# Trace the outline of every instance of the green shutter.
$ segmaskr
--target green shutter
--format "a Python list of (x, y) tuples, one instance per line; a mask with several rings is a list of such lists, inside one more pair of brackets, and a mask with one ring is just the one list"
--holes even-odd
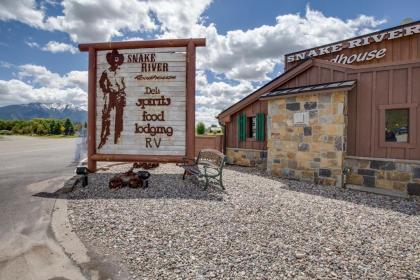
[(240, 131), (241, 125), (241, 115), (238, 115), (237, 120), (237, 138), (239, 143), (241, 136), (241, 129)]
[(265, 139), (265, 117), (264, 113), (258, 113), (256, 116), (256, 140), (259, 141), (264, 141)]
[(245, 140), (246, 138), (246, 118), (245, 114), (241, 113), (239, 115), (238, 113), (237, 127), (237, 131), (238, 141), (240, 142)]
[(257, 113), (256, 116), (256, 140), (259, 141), (260, 141), (260, 113)]
[(243, 136), (242, 140), (245, 141), (246, 139), (246, 134), (247, 132), (246, 127), (247, 129), (246, 124), (246, 116), (247, 115), (243, 114), (243, 126), (242, 130), (243, 132)]
[(260, 116), (261, 122), (261, 141), (265, 141), (265, 114), (263, 113), (261, 113), (261, 118)]

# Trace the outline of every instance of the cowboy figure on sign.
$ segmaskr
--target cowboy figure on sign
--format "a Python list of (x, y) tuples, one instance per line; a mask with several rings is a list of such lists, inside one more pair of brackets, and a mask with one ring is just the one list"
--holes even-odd
[(114, 111), (115, 116), (114, 121), (114, 144), (117, 144), (123, 129), (123, 112), (126, 105), (126, 98), (124, 77), (120, 76), (120, 70), (119, 66), (123, 64), (124, 60), (124, 56), (115, 49), (106, 54), (106, 59), (110, 67), (103, 72), (99, 81), (99, 85), (103, 93), (103, 97), (104, 103), (102, 111), (102, 125), (100, 141), (98, 149), (101, 149), (106, 143), (110, 134), (111, 122), (111, 115)]

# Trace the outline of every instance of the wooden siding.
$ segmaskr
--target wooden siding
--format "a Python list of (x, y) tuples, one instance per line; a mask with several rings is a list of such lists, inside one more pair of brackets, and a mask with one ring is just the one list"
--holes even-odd
[[(186, 48), (182, 47), (175, 48), (161, 48), (127, 49), (120, 50), (119, 53), (125, 57), (124, 63), (120, 65), (116, 75), (108, 70), (109, 65), (105, 56), (111, 51), (97, 51), (97, 60), (96, 75), (97, 79), (96, 92), (96, 148), (101, 140), (102, 125), (106, 122), (102, 118), (104, 103), (108, 102), (100, 86), (99, 81), (102, 73), (106, 73), (118, 82), (124, 78), (125, 87), (124, 91), (126, 104), (123, 108), (123, 129), (117, 143), (114, 143), (114, 125), (116, 121), (115, 112), (111, 112), (109, 119), (110, 123), (110, 135), (105, 145), (96, 152), (100, 154), (165, 155), (185, 156), (186, 152)], [(139, 53), (154, 54), (156, 63), (163, 62), (168, 64), (168, 72), (141, 72), (141, 63), (127, 63), (128, 54), (141, 54)], [(137, 105), (138, 99), (162, 98), (170, 98), (170, 106), (146, 106), (142, 108)], [(153, 135), (149, 133), (136, 133), (136, 125), (143, 127), (149, 126), (156, 127), (173, 128), (173, 133), (169, 135), (164, 133)], [(172, 75), (177, 78), (170, 80), (137, 80), (136, 76), (140, 74), (147, 76), (154, 75)], [(163, 112), (164, 116), (163, 121), (142, 120), (144, 113), (157, 115)], [(159, 94), (146, 93), (146, 87), (160, 90)], [(152, 145), (146, 144), (148, 138), (153, 140)]]
[(200, 135), (196, 135), (195, 138), (195, 156), (197, 156), (199, 152), (203, 149), (214, 149), (223, 152), (223, 136), (221, 135), (216, 135), (212, 136), (208, 135), (204, 136)]
[(420, 160), (420, 121), (416, 119), (416, 127), (409, 133), (416, 133), (417, 145), (413, 147), (380, 147), (380, 139), (384, 133), (380, 131), (379, 126), (380, 114), (379, 105), (406, 104), (417, 104), (417, 116), (420, 116), (420, 62), (411, 62), (413, 63), (397, 64), (377, 67), (363, 68), (360, 69), (343, 67), (342, 70), (334, 67), (322, 66), (321, 63), (317, 63), (311, 68), (290, 80), (279, 88), (296, 87), (321, 83), (345, 80), (357, 80), (357, 86), (349, 92), (348, 107), (347, 148), (347, 154), (354, 156)]
[[(267, 114), (267, 101), (256, 101), (246, 107), (242, 110), (236, 113), (231, 116), (231, 121), (226, 124), (226, 147), (229, 148), (255, 149), (258, 150), (267, 150), (267, 137), (265, 137), (265, 141), (258, 141), (252, 138), (248, 138), (244, 141), (238, 141), (237, 128), (237, 121), (239, 113), (245, 113), (247, 117), (256, 116), (257, 112), (258, 113), (264, 112), (263, 113)], [(267, 128), (265, 126), (265, 134)]]
[[(368, 45), (352, 48), (345, 48), (339, 52), (321, 55), (314, 57), (315, 58), (330, 61), (339, 55), (347, 56), (348, 57), (354, 54), (369, 52), (373, 50), (379, 50), (385, 48), (386, 52), (384, 57), (367, 61), (357, 62), (352, 63), (351, 65), (371, 65), (379, 63), (389, 63), (393, 62), (420, 59), (420, 34), (414, 34), (412, 35), (391, 40), (385, 39), (378, 43), (372, 42)], [(294, 66), (302, 62), (302, 60), (288, 63), (286, 58), (285, 70), (291, 69)], [(369, 34), (358, 37), (347, 39), (341, 42), (345, 44), (349, 41), (353, 39), (368, 36)], [(304, 50), (293, 53), (287, 54), (286, 53), (285, 58), (290, 55), (303, 52)], [(327, 45), (330, 46), (340, 42), (335, 42)], [(392, 29), (403, 28), (398, 26)], [(380, 33), (384, 31), (382, 30), (374, 33)], [(312, 50), (309, 49), (305, 51)], [(320, 48), (318, 47), (314, 49)]]

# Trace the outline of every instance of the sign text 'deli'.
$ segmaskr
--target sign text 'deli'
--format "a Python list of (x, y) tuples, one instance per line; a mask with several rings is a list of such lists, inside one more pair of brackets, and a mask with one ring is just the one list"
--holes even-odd
[(98, 154), (145, 155), (168, 155), (181, 156), (186, 155), (186, 47), (173, 47), (169, 48), (150, 48), (120, 49), (97, 51), (96, 68), (97, 83), (96, 88), (96, 148)]

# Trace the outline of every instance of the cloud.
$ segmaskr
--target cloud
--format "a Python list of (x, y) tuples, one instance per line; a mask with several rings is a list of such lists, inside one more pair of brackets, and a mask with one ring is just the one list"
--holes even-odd
[(25, 44), (32, 48), (40, 48), (40, 45), (38, 43), (31, 41), (25, 41)]
[(87, 96), (86, 92), (87, 86), (87, 71), (72, 71), (64, 75), (60, 75), (52, 72), (43, 66), (27, 64), (18, 66), (19, 71), (16, 79), (6, 80), (0, 80), (0, 104), (3, 106), (14, 104), (21, 104), (33, 102), (53, 103), (57, 102), (74, 104), (82, 107), (86, 107)]
[(217, 81), (209, 83), (204, 71), (198, 71), (196, 78), (196, 88), (199, 93), (196, 97), (196, 117), (197, 121), (203, 121), (208, 125), (213, 123), (217, 123), (215, 116), (219, 114), (221, 110), (222, 110), (241, 99), (248, 94), (255, 90), (252, 84), (248, 81), (242, 81), (229, 83), (222, 81)]
[(69, 52), (73, 54), (74, 54), (78, 52), (78, 49), (72, 45), (55, 41), (49, 41), (45, 46), (41, 48), (44, 51), (48, 51), (53, 53), (64, 52)]
[(223, 35), (219, 34), (215, 25), (196, 24), (187, 29), (180, 29), (172, 28), (171, 25), (166, 25), (166, 29), (160, 37), (164, 38), (181, 37), (203, 37), (207, 38), (206, 48), (199, 48), (198, 53), (198, 68), (209, 69), (216, 73), (223, 74), (229, 79), (257, 81), (270, 80), (269, 75), (282, 60), (286, 53), (332, 42), (355, 36), (377, 27), (386, 21), (363, 15), (354, 19), (344, 20), (338, 18), (325, 16), (322, 12), (311, 9), (308, 4), (304, 15), (298, 14), (287, 14), (276, 17), (276, 25), (264, 25), (250, 30), (232, 30)]
[[(62, 12), (57, 16), (46, 16), (43, 7), (30, 0), (5, 0), (0, 5), (0, 20), (17, 20), (39, 29), (66, 32), (74, 43), (101, 41), (138, 39), (145, 38), (177, 38), (206, 37), (208, 46), (197, 50), (197, 95), (197, 118), (208, 122), (223, 109), (255, 90), (256, 85), (266, 81), (277, 75), (286, 53), (329, 43), (373, 31), (386, 21), (371, 16), (363, 15), (348, 19), (326, 16), (321, 12), (313, 9), (308, 5), (303, 13), (286, 14), (277, 16), (274, 24), (261, 26), (246, 30), (231, 30), (221, 35), (215, 24), (203, 18), (203, 12), (211, 5), (211, 0), (198, 1), (192, 0), (170, 1), (166, 0), (142, 1), (130, 0), (122, 1), (112, 0), (108, 1), (94, 0), (65, 0), (61, 2)], [(85, 74), (74, 71), (62, 76), (51, 72), (41, 66), (25, 65), (20, 67), (18, 77), (39, 88), (43, 86), (62, 90), (70, 88), (85, 88)], [(34, 42), (27, 42), (28, 45), (53, 52), (63, 51), (76, 52), (75, 47), (69, 44), (51, 41), (42, 47)], [(209, 81), (209, 74), (221, 78), (221, 80)]]
[(39, 9), (36, 4), (35, 0), (2, 0), (0, 3), (0, 20), (7, 21), (11, 20), (15, 20), (20, 21), (33, 27), (40, 28), (44, 28), (44, 24), (43, 20), (45, 16), (43, 10)]
[(79, 50), (75, 47), (73, 45), (55, 41), (50, 41), (42, 47), (36, 42), (30, 41), (25, 41), (25, 44), (32, 48), (36, 48), (45, 51), (53, 53), (65, 52), (69, 52), (73, 54), (77, 53), (78, 51)]
[(131, 0), (119, 1), (115, 0), (111, 1), (104, 1), (98, 0), (86, 1), (78, 0), (76, 1), (64, 0), (61, 4), (63, 8), (63, 15), (49, 17), (46, 19), (45, 28), (64, 32), (68, 33), (71, 39), (75, 42), (83, 42), (108, 41), (115, 36), (122, 36), (125, 31), (139, 32), (142, 31), (154, 31), (157, 27), (148, 9), (149, 5), (148, 1), (139, 1)]

